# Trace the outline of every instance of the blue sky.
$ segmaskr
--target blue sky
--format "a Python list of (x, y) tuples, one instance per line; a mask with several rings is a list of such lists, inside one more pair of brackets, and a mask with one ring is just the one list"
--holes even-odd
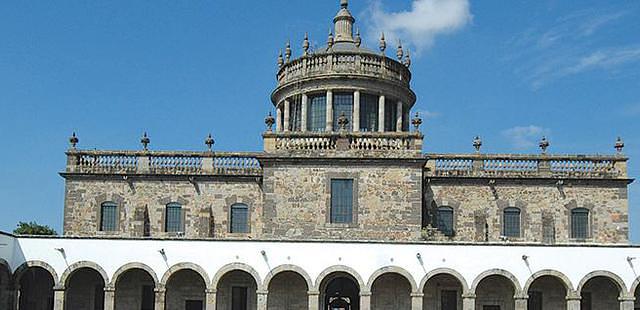
[[(231, 1), (5, 1), (0, 4), (0, 138), (5, 148), (0, 154), (0, 197), (3, 202), (0, 230), (11, 231), (18, 221), (35, 220), (61, 231), (64, 189), (63, 180), (57, 173), (64, 169), (68, 135), (77, 131), (82, 149), (138, 149), (142, 131), (149, 131), (152, 149), (204, 150), (203, 140), (210, 131), (216, 139), (215, 150), (260, 151), (264, 117), (272, 107), (268, 96), (275, 86), (276, 56), (289, 38), (294, 48), (294, 55), (299, 55), (304, 32), (309, 32), (313, 46), (323, 45), (339, 0), (281, 0), (259, 1)], [(482, 135), (484, 152), (538, 153), (537, 142), (543, 134), (550, 138), (552, 153), (613, 153), (614, 138), (621, 135), (626, 143), (625, 153), (631, 157), (629, 175), (640, 176), (640, 123), (640, 1), (542, 1), (386, 0), (378, 1), (352, 0), (350, 5), (368, 46), (376, 48), (379, 30), (387, 32), (391, 57), (396, 37), (413, 53), (413, 88), (419, 97), (415, 109), (424, 113), (425, 152), (447, 153), (472, 151), (472, 137)], [(640, 183), (630, 186), (630, 207), (633, 242), (640, 242)]]

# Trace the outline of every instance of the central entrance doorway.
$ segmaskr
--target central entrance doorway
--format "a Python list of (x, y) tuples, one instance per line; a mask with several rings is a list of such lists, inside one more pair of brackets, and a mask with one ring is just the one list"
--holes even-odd
[(360, 310), (360, 303), (359, 288), (356, 280), (349, 274), (341, 272), (337, 272), (329, 275), (323, 280), (320, 287), (322, 296), (321, 297), (321, 309), (328, 310)]

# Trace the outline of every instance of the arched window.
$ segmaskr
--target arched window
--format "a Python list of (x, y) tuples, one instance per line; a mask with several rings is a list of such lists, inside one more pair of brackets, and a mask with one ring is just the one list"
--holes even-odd
[(437, 229), (447, 236), (454, 236), (454, 213), (453, 208), (444, 206), (437, 209)]
[(119, 229), (117, 229), (118, 223), (118, 207), (116, 203), (110, 202), (105, 202), (101, 204), (100, 217), (100, 231), (115, 231)]
[(178, 203), (170, 203), (166, 205), (165, 216), (165, 232), (184, 232), (182, 206)]
[(571, 238), (578, 239), (584, 239), (588, 238), (589, 226), (589, 210), (585, 208), (576, 208), (571, 210)]
[(250, 233), (249, 224), (249, 207), (245, 204), (235, 204), (231, 206), (230, 217), (230, 233)]
[(503, 210), (503, 235), (507, 237), (521, 237), (520, 223), (521, 225), (521, 213), (520, 209), (514, 207), (510, 207)]

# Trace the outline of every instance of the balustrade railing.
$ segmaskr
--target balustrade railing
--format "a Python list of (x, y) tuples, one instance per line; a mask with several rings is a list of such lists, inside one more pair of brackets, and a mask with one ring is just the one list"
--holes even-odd
[(627, 178), (626, 157), (613, 155), (609, 156), (595, 155), (591, 156), (577, 155), (514, 155), (470, 154), (428, 154), (425, 169), (426, 176), (443, 177), (453, 176), (464, 177), (494, 177), (571, 178)]
[(255, 153), (205, 152), (167, 152), (145, 151), (99, 151), (71, 150), (67, 153), (67, 173), (104, 174), (147, 174), (170, 175), (261, 175), (262, 169)]
[(283, 65), (280, 69), (277, 75), (279, 86), (299, 79), (326, 74), (345, 74), (369, 76), (379, 78), (385, 78), (408, 85), (411, 78), (411, 74), (408, 68), (398, 62), (384, 56), (366, 53), (341, 51), (337, 52), (310, 54), (293, 60)]
[(386, 132), (382, 133), (374, 132), (344, 132), (268, 132), (264, 134), (266, 152), (293, 151), (356, 151), (364, 153), (369, 152), (377, 153), (375, 152), (393, 151), (397, 154), (421, 154), (422, 144), (422, 134), (414, 132)]

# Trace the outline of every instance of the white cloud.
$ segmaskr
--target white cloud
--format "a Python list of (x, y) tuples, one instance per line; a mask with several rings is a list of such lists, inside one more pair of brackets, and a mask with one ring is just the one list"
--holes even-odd
[(562, 72), (564, 75), (575, 74), (585, 71), (598, 68), (607, 69), (630, 62), (640, 61), (640, 46), (629, 46), (627, 47), (615, 48), (604, 50), (599, 50), (580, 58), (577, 63), (569, 67), (565, 68)]
[(379, 0), (374, 2), (370, 9), (371, 17), (371, 23), (368, 30), (370, 38), (379, 38), (381, 32), (385, 33), (389, 46), (394, 46), (398, 39), (402, 39), (404, 45), (408, 44), (419, 53), (424, 49), (429, 47), (433, 44), (435, 37), (439, 35), (453, 32), (462, 28), (472, 20), (472, 17), (468, 0), (414, 0), (410, 10), (398, 12), (388, 12), (383, 9)]
[(549, 136), (550, 130), (538, 126), (532, 125), (528, 126), (518, 126), (504, 130), (502, 134), (512, 145), (516, 149), (522, 150), (523, 149), (529, 149), (537, 146), (540, 139), (544, 136)]

